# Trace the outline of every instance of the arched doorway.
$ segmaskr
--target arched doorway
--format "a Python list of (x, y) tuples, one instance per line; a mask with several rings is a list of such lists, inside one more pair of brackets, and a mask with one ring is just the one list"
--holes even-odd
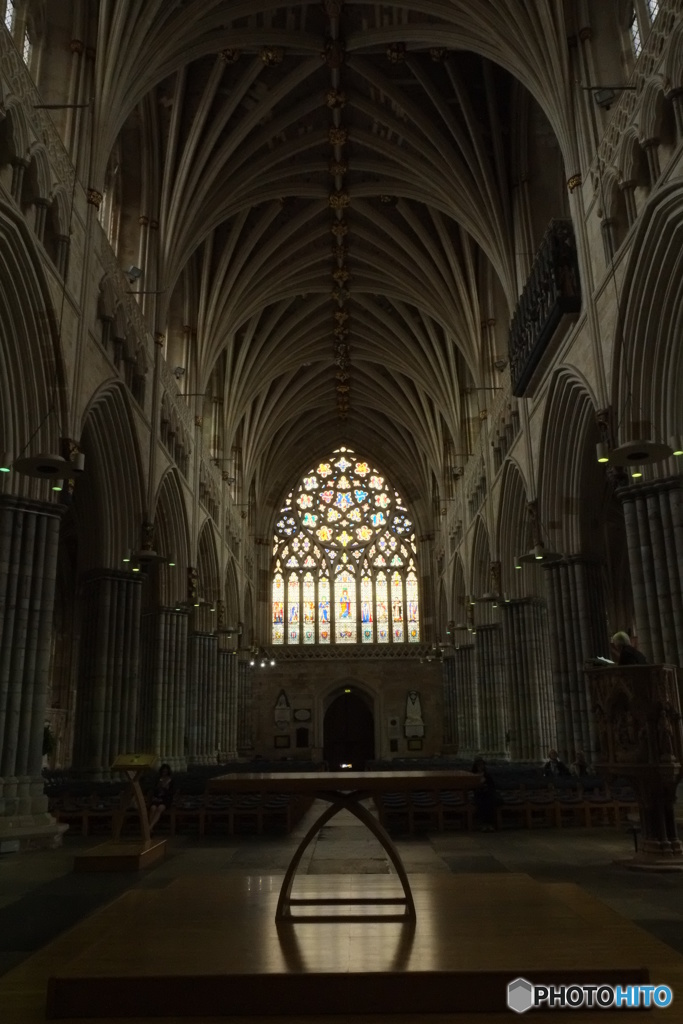
[(323, 730), (324, 740), (324, 758), (332, 771), (338, 770), (342, 765), (352, 766), (353, 770), (364, 770), (366, 761), (374, 758), (374, 720), (371, 708), (363, 698), (349, 689), (345, 691), (332, 701), (325, 714)]

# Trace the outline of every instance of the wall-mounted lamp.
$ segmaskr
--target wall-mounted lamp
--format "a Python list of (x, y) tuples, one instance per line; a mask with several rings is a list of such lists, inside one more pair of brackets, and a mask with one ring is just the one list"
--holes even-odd
[(618, 93), (625, 91), (635, 91), (636, 86), (602, 85), (600, 86), (582, 86), (583, 90), (593, 92), (596, 104), (605, 110), (609, 110), (611, 106), (615, 101)]

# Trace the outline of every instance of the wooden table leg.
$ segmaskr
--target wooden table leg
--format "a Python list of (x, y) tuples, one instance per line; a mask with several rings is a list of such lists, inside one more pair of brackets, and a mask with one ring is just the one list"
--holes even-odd
[[(407, 875), (395, 845), (386, 831), (368, 810), (360, 805), (360, 801), (372, 795), (368, 791), (349, 792), (338, 792), (320, 791), (315, 797), (329, 801), (329, 806), (318, 817), (301, 841), (290, 862), (283, 880), (275, 915), (276, 921), (291, 918), (291, 906), (297, 905), (374, 905), (399, 904), (405, 906), (405, 917), (414, 919), (416, 915), (414, 902)], [(404, 897), (388, 898), (361, 898), (355, 899), (341, 898), (291, 899), (291, 891), (294, 877), (304, 852), (313, 839), (331, 818), (346, 808), (360, 820), (379, 841), (394, 866), (404, 891)]]

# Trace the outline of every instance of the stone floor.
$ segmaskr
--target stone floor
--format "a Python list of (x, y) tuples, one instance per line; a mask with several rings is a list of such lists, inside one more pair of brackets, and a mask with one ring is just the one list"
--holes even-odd
[[(293, 851), (316, 809), (315, 805), (293, 834), (246, 835), (217, 838), (179, 837), (169, 841), (167, 859), (143, 875), (73, 873), (73, 854), (103, 840), (68, 836), (61, 850), (0, 856), (0, 975), (5, 973), (79, 921), (131, 888), (162, 889), (177, 878), (225, 873), (283, 875)], [(677, 951), (683, 954), (683, 874), (650, 874), (629, 871), (614, 862), (631, 854), (634, 842), (624, 829), (607, 828), (510, 830), (491, 834), (456, 832), (395, 837), (409, 876), (431, 873), (481, 874), (511, 872), (525, 873), (542, 882), (572, 882)], [(341, 874), (390, 874), (390, 867), (378, 842), (346, 812), (331, 821), (307, 851), (299, 871), (310, 875)]]

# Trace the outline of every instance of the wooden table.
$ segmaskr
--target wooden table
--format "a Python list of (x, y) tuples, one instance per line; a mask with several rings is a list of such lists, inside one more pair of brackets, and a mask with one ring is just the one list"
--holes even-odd
[[(246, 792), (304, 794), (325, 801), (328, 805), (309, 829), (293, 855), (283, 880), (275, 915), (276, 922), (291, 917), (292, 906), (368, 904), (377, 906), (391, 904), (404, 906), (403, 916), (415, 919), (415, 906), (406, 871), (392, 839), (378, 820), (362, 805), (362, 801), (371, 797), (377, 807), (379, 794), (390, 792), (473, 790), (481, 784), (481, 775), (460, 771), (380, 771), (375, 772), (232, 773), (210, 779), (206, 790), (212, 794)], [(291, 897), (292, 884), (300, 861), (307, 847), (328, 821), (342, 810), (347, 810), (360, 820), (379, 841), (390, 859), (402, 884), (404, 896), (393, 898), (359, 898), (295, 899)]]

